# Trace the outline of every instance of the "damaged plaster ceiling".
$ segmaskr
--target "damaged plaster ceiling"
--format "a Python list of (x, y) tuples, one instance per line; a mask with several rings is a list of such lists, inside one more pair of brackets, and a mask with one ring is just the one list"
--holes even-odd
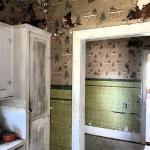
[(24, 4), (28, 4), (38, 1), (36, 0), (10, 0), (13, 2), (21, 5)]

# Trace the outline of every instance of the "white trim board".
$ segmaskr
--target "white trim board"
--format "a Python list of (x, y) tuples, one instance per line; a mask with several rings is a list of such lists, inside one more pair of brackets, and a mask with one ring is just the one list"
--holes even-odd
[[(130, 38), (128, 37), (150, 36), (150, 22), (145, 22), (147, 23), (139, 23), (128, 25), (124, 25), (109, 27), (98, 28), (85, 30), (75, 31), (73, 33), (73, 67), (72, 88), (72, 150), (84, 150), (85, 148), (85, 129), (84, 131), (85, 125), (85, 61), (86, 45), (86, 41), (102, 40), (107, 39)], [(145, 126), (146, 111), (142, 109), (142, 113), (141, 117), (142, 121), (141, 130), (141, 138), (139, 142), (145, 143)], [(143, 109), (146, 108), (146, 104), (142, 99), (141, 105)], [(100, 136), (101, 136), (101, 132), (100, 134), (96, 134)]]
[(16, 148), (23, 145), (24, 143), (25, 145), (25, 140), (17, 140), (12, 142), (1, 144), (0, 146), (0, 150), (11, 150), (9, 149), (14, 150), (12, 149), (16, 150), (14, 149)]
[(128, 141), (139, 142), (141, 138), (140, 135), (141, 134), (135, 133), (127, 132), (115, 130), (108, 129), (96, 127), (90, 126), (85, 125), (85, 133), (86, 133), (93, 135), (97, 135), (95, 136), (100, 135), (103, 137), (105, 137), (113, 139), (123, 140)]

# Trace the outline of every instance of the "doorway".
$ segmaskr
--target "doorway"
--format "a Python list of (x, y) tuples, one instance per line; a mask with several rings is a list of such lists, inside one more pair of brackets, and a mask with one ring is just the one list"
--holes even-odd
[[(146, 134), (145, 136), (146, 130), (146, 98), (144, 92), (146, 91), (145, 82), (145, 78), (144, 73), (143, 71), (142, 80), (143, 78), (142, 90), (141, 111), (140, 110), (141, 118), (141, 130), (140, 135), (136, 136), (134, 134), (130, 134), (123, 132), (117, 131), (117, 135), (115, 131), (111, 130), (112, 131), (106, 129), (105, 132), (102, 128), (90, 126), (85, 125), (85, 67), (86, 41), (98, 40), (115, 39), (122, 38), (137, 37), (144, 36), (148, 36), (150, 35), (150, 31), (149, 27), (150, 23), (139, 23), (141, 24), (126, 25), (110, 27), (100, 28), (87, 30), (79, 31), (74, 31), (73, 38), (73, 80), (72, 101), (72, 150), (84, 150), (85, 148), (85, 133), (94, 135), (107, 137), (112, 135), (116, 135), (118, 136), (113, 138), (124, 140), (126, 140), (130, 137), (130, 141), (137, 142), (146, 143)], [(122, 139), (125, 137), (126, 137), (126, 139)]]
[(141, 118), (140, 114), (141, 106), (141, 101), (142, 69), (142, 49), (150, 39), (149, 37), (141, 37), (135, 38), (125, 38), (105, 40), (91, 41), (86, 43), (86, 61), (85, 98), (85, 124), (86, 132), (94, 135), (95, 133), (100, 132), (100, 136), (116, 139), (129, 141), (140, 142), (140, 138)]

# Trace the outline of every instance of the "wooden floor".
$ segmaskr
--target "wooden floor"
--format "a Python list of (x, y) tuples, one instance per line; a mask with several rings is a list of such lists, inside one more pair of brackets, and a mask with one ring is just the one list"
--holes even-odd
[(146, 146), (138, 144), (127, 142), (115, 140), (99, 137), (88, 135), (86, 135), (85, 146), (86, 144), (85, 149), (86, 150), (150, 150), (150, 146)]

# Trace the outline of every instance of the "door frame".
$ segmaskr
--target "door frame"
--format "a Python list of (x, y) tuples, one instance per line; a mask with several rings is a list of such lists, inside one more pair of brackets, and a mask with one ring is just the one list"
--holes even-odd
[(147, 100), (147, 86), (146, 88), (147, 84), (146, 86), (147, 74), (147, 59), (149, 54), (150, 56), (150, 50), (143, 50), (143, 60), (142, 64), (143, 62), (142, 67), (143, 65), (142, 70), (143, 70), (142, 77), (142, 90), (143, 106), (145, 108), (141, 109), (144, 111), (140, 113), (142, 114), (141, 115), (146, 113), (145, 120), (143, 118), (142, 122), (143, 121), (142, 125), (143, 124), (145, 123), (145, 133), (146, 131), (145, 135), (145, 139), (146, 143), (150, 143), (150, 132), (148, 132), (148, 128), (150, 124), (150, 111), (146, 108), (148, 108), (149, 105), (150, 107), (150, 101)]
[[(86, 133), (99, 136), (103, 136), (118, 139), (125, 140), (129, 140), (135, 142), (140, 142), (144, 144), (145, 144), (146, 140), (146, 101), (144, 93), (144, 81), (142, 81), (142, 88), (141, 113), (141, 117), (142, 121), (141, 128), (141, 132), (139, 135), (128, 132), (127, 133), (114, 130), (104, 129), (85, 125), (85, 69), (86, 43), (87, 41), (102, 40), (114, 39), (125, 38), (135, 37), (150, 36), (150, 22), (145, 22), (147, 23), (137, 23), (129, 25), (124, 25), (109, 27), (105, 27), (85, 30), (75, 31), (73, 31), (73, 70), (72, 75), (73, 73), (72, 80), (72, 150), (84, 150), (85, 148), (85, 133)], [(142, 78), (146, 77), (144, 76), (144, 74)], [(113, 136), (116, 135), (115, 137)]]

